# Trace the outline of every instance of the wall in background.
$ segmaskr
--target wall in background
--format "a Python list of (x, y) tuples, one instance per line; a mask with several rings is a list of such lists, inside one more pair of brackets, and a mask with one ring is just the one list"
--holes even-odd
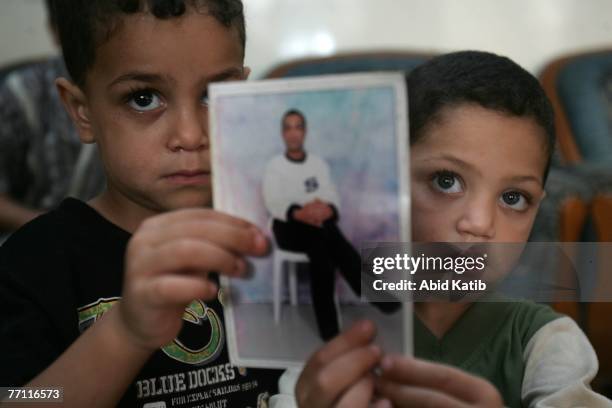
[(0, 0), (0, 42), (0, 66), (25, 58), (42, 56), (57, 53), (47, 27), (46, 16), (43, 0)]
[[(247, 63), (253, 70), (253, 77), (258, 77), (279, 62), (309, 55), (323, 55), (352, 50), (392, 49), (409, 49), (438, 52), (469, 48), (486, 50), (508, 55), (531, 71), (536, 72), (550, 59), (559, 55), (585, 49), (612, 47), (612, 1), (604, 0), (352, 0), (244, 0), (247, 16), (248, 32)], [(54, 48), (45, 28), (45, 15), (42, 0), (0, 0), (0, 65), (26, 57), (54, 53)]]

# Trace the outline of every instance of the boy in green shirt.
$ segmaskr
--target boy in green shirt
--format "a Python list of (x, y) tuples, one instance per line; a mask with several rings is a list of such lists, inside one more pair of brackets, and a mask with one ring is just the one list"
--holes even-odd
[[(377, 394), (376, 407), (405, 406), (457, 407), (476, 406), (490, 407), (611, 406), (610, 401), (592, 391), (588, 385), (597, 372), (597, 358), (589, 342), (573, 320), (555, 313), (547, 306), (518, 301), (493, 303), (443, 302), (415, 302), (414, 352), (416, 357), (438, 362), (432, 363), (401, 356), (384, 356), (379, 348), (370, 344), (376, 332), (372, 322), (362, 322), (327, 344), (308, 361), (298, 380), (295, 395), (300, 406), (327, 406), (368, 407)], [(553, 111), (537, 79), (509, 59), (484, 52), (458, 52), (434, 58), (411, 72), (408, 79), (410, 105), (412, 238), (414, 242), (526, 243), (544, 192), (544, 187), (554, 143)], [(292, 387), (296, 374), (287, 372), (281, 382), (281, 392)], [(292, 406), (291, 396), (280, 395), (273, 399), (274, 406)], [(380, 376), (372, 375), (372, 369), (379, 364)]]

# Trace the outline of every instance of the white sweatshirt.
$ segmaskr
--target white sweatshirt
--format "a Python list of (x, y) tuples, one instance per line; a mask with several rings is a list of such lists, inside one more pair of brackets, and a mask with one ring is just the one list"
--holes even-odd
[(287, 222), (287, 211), (293, 205), (302, 206), (311, 201), (318, 199), (334, 206), (339, 210), (339, 195), (331, 179), (329, 166), (323, 159), (308, 153), (304, 161), (291, 161), (284, 155), (275, 156), (268, 164), (265, 171), (263, 183), (263, 194), (266, 207), (272, 217)]

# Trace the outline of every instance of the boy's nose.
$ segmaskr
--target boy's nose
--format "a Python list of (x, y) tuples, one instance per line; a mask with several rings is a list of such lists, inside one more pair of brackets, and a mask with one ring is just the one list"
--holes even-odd
[(497, 208), (497, 204), (495, 200), (490, 200), (485, 197), (474, 197), (466, 201), (465, 206), (457, 223), (457, 230), (461, 237), (467, 241), (471, 241), (492, 240), (495, 236), (495, 219)]
[(208, 116), (204, 109), (198, 108), (181, 109), (177, 115), (173, 131), (168, 143), (168, 147), (173, 151), (194, 151), (201, 150), (208, 147), (209, 140), (208, 133)]

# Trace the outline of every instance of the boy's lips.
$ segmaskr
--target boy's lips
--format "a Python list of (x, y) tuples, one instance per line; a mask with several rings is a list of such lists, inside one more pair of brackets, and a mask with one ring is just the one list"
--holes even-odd
[(169, 181), (174, 184), (185, 185), (211, 185), (211, 175), (210, 171), (204, 170), (182, 170), (164, 176), (163, 178)]

